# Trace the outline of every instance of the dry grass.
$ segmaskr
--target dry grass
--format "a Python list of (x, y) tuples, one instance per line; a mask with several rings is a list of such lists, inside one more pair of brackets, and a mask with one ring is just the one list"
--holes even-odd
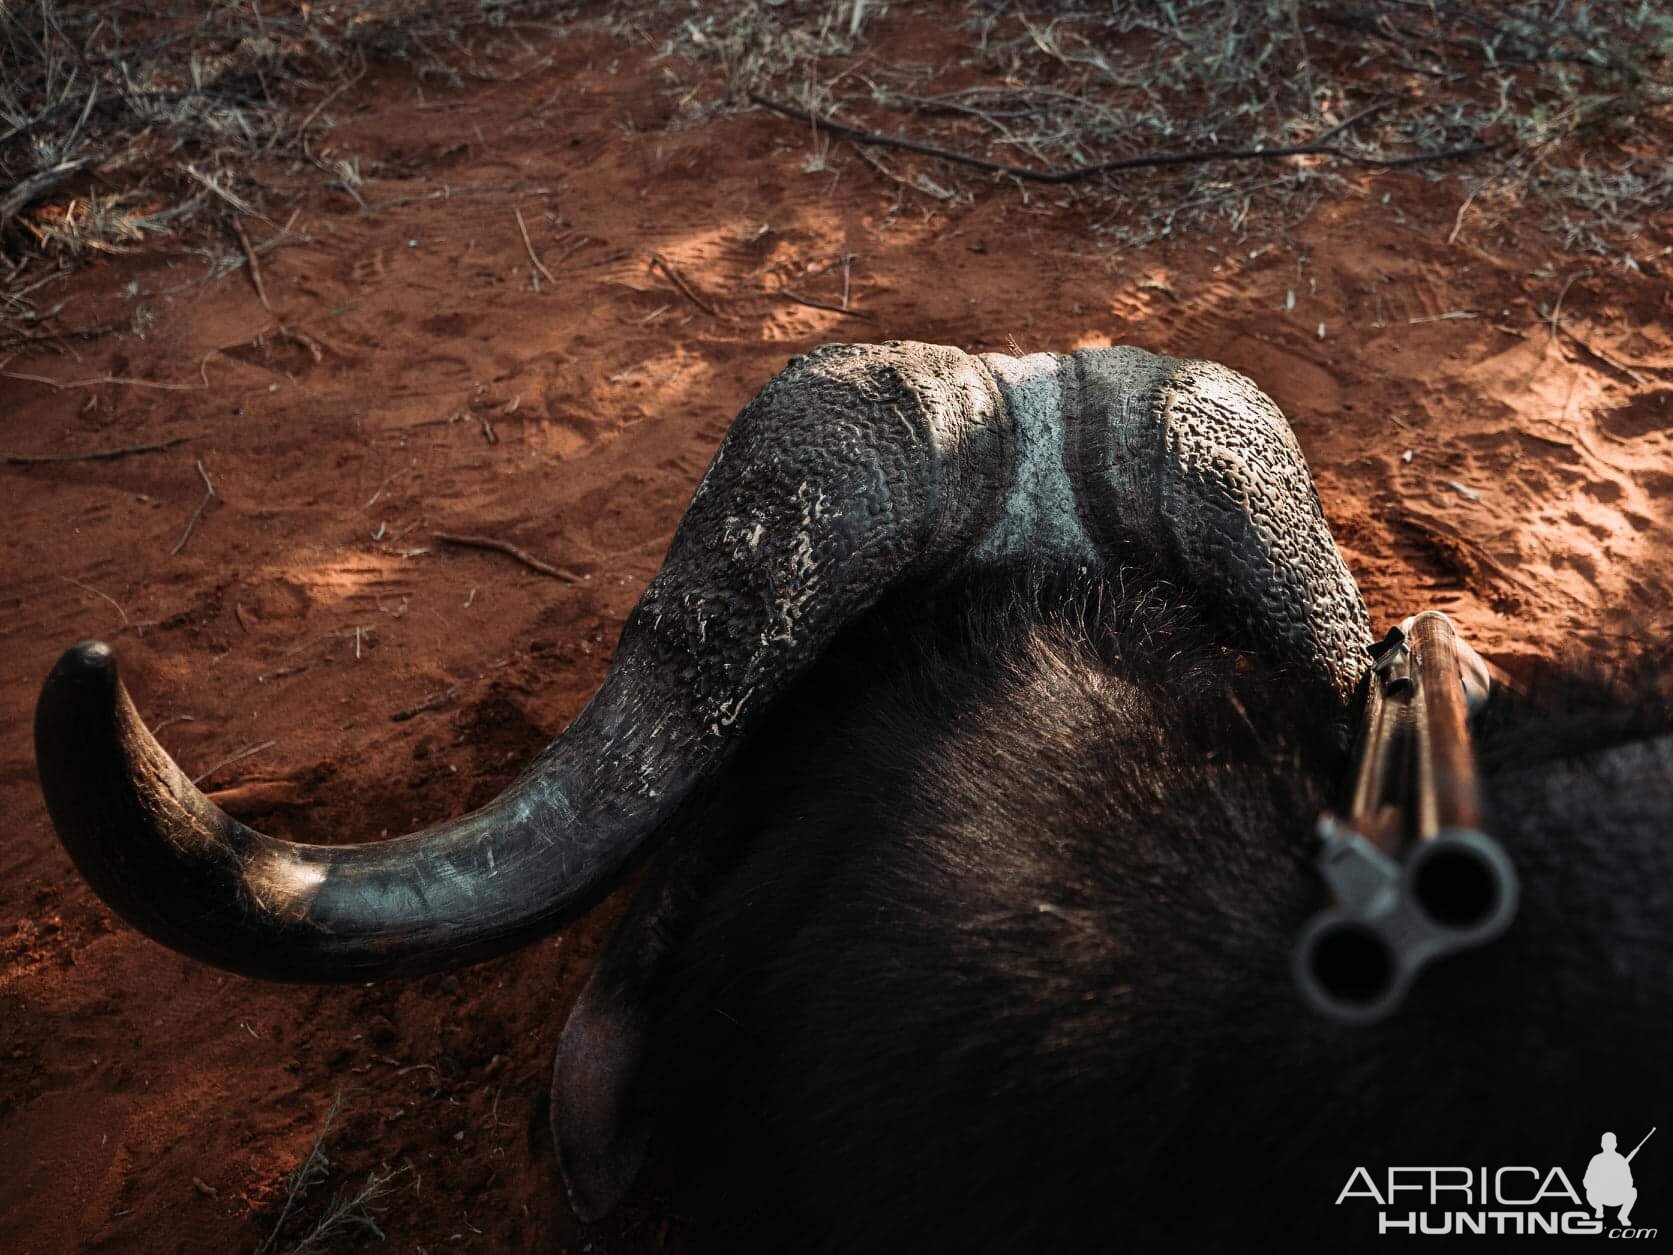
[(372, 1170), (362, 1185), (340, 1184), (324, 1207), (310, 1218), (304, 1219), (309, 1192), (327, 1181), (333, 1168), (326, 1151), (326, 1141), (340, 1112), (342, 1097), (340, 1093), (328, 1110), (312, 1148), (286, 1180), (284, 1202), (270, 1235), (257, 1247), (254, 1255), (319, 1255), (337, 1239), (368, 1231), (381, 1239), (385, 1236), (377, 1222), (378, 1205), (395, 1191), (395, 1183), (408, 1171), (404, 1168)]
[[(1673, 126), (1673, 17), (1657, 2), (1528, 4), (1525, 0), (1345, 0), (1135, 0), (1120, 4), (971, 4), (968, 55), (957, 65), (883, 61), (864, 46), (887, 6), (792, 2), (781, 5), (737, 4), (686, 22), (668, 39), (668, 51), (705, 58), (716, 67), (730, 101), (757, 90), (851, 125), (914, 138), (1011, 164), (1060, 169), (1138, 154), (1220, 147), (1278, 147), (1309, 142), (1374, 104), (1383, 106), (1340, 134), (1359, 150), (1397, 155), (1496, 141), (1496, 153), (1461, 165), (1417, 170), (1422, 177), (1461, 176), (1471, 230), (1532, 212), (1570, 249), (1626, 259), (1648, 220), (1673, 205), (1667, 146), (1653, 139)], [(1284, 229), (1337, 187), (1329, 164), (1296, 160), (1284, 167), (1207, 165), (1104, 178), (1076, 193), (1097, 210), (1102, 234), (1137, 245), (1191, 228), (1234, 235)], [(920, 160), (898, 182), (942, 200), (981, 177)], [(831, 157), (810, 137), (809, 165), (824, 168)]]
[[(1460, 177), (1457, 238), (1518, 217), (1541, 220), (1568, 249), (1631, 264), (1635, 239), (1673, 203), (1673, 176), (1662, 136), (1673, 130), (1673, 18), (1657, 0), (1532, 4), (1522, 0), (1162, 0), (968, 3), (962, 56), (918, 63), (867, 42), (885, 23), (909, 19), (913, 9), (881, 0), (657, 0), (590, 8), (588, 19), (622, 40), (624, 54), (660, 54), (697, 72), (671, 88), (693, 126), (761, 90), (831, 118), (1010, 163), (1060, 168), (1155, 151), (1300, 144), (1341, 126), (1338, 143), (1395, 155), (1493, 139), (1496, 152), (1453, 166), (1416, 169), (1419, 177)], [(361, 201), (362, 172), (355, 154), (325, 152), (343, 93), (369, 65), (397, 63), (438, 89), (540, 73), (551, 41), (581, 20), (559, 0), (329, 0), (274, 8), (201, 0), (155, 7), (138, 0), (29, 0), (0, 8), (0, 189), (0, 310), (0, 347), (42, 338), (31, 327), (52, 320), (51, 280), (76, 261), (188, 234), (212, 277), (247, 263), (229, 232), (190, 236), (191, 226), (216, 217), (259, 216), (272, 221), (322, 183)], [(1092, 209), (1097, 234), (1130, 245), (1193, 229), (1235, 236), (1280, 232), (1341, 186), (1330, 162), (1295, 158), (1284, 163), (1208, 164), (1101, 177), (1049, 195)], [(991, 178), (926, 158), (862, 155), (909, 195), (956, 202)], [(847, 144), (814, 132), (802, 167), (812, 173), (846, 160)]]
[[(536, 44), (562, 31), (569, 4), (546, 0), (320, 0), (263, 14), (261, 6), (201, 0), (158, 6), (127, 0), (26, 0), (0, 7), (0, 189), (0, 269), (0, 321), (21, 340), (53, 311), (41, 293), (60, 270), (93, 254), (126, 251), (218, 215), (279, 216), (276, 201), (296, 199), (308, 189), (307, 174), (353, 192), (360, 182), (354, 158), (324, 159), (317, 148), (332, 124), (331, 103), (369, 64), (402, 63), (422, 80), (446, 86), (537, 71), (545, 61)], [(223, 245), (209, 251), (212, 275), (244, 262)]]

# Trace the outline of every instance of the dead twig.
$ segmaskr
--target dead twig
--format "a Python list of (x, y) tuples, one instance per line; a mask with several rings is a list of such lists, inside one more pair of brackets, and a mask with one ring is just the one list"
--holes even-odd
[(108, 375), (81, 380), (61, 381), (42, 376), (17, 372), (0, 371), (0, 376), (30, 382), (40, 383), (60, 391), (73, 388), (113, 385), (124, 385), (174, 391), (185, 391), (202, 390), (201, 386), (162, 382)]
[(99, 590), (70, 577), (61, 575), (62, 580), (86, 592), (91, 593), (103, 599), (116, 609), (121, 617), (123, 626), (128, 625), (129, 619), (123, 607), (113, 598)]
[(680, 293), (700, 310), (714, 317), (719, 317), (719, 313), (712, 305), (701, 298), (678, 270), (659, 253), (652, 253), (651, 260), (673, 283)]
[(305, 156), (313, 161), (313, 156), (308, 148), (306, 137), (309, 126), (324, 108), (342, 92), (358, 84), (367, 72), (363, 67), (361, 72), (353, 78), (342, 83), (320, 100), (298, 126), (296, 133), (296, 139)]
[(385, 490), (392, 482), (406, 473), (406, 468), (393, 473), (385, 478), (377, 487), (363, 508), (369, 510), (383, 494)]
[[(553, 287), (557, 286), (555, 278), (538, 257), (533, 246), (524, 220), (519, 208), (514, 207), (514, 213), (530, 262), (539, 275), (544, 277)], [(537, 278), (534, 282), (536, 292), (540, 291)]]
[(481, 681), (494, 672), (508, 665), (510, 658), (496, 662), (477, 675), (455, 683), (442, 690), (428, 696), (414, 705), (397, 711), (391, 714), (390, 719), (394, 722), (402, 722), (410, 720), (420, 714), (444, 706), (450, 702), (464, 686)]
[(276, 226), (249, 203), (228, 189), (224, 188), (210, 175), (206, 175), (198, 170), (190, 162), (179, 167), (183, 172), (210, 192), (222, 199), (239, 214), (256, 217), (272, 226)]
[(516, 560), (537, 573), (571, 583), (579, 582), (581, 577), (571, 572), (549, 565), (508, 542), (494, 538), (437, 532), (432, 537), (439, 542), (459, 547), (474, 548), (502, 553)]
[(112, 460), (131, 455), (163, 451), (177, 446), (188, 441), (190, 437), (180, 436), (159, 443), (138, 445), (76, 453), (31, 455), (27, 454), (7, 454), (4, 458), (5, 464), (27, 466), (82, 461)]
[[(130, 324), (118, 320), (85, 327), (69, 328), (34, 334), (19, 331), (8, 334), (4, 339), (0, 339), (0, 351), (35, 343), (47, 343), (80, 359), (68, 342), (75, 340), (95, 340), (114, 331), (126, 329)], [(6, 321), (43, 322), (57, 313), (61, 305), (46, 314), (0, 315)]]
[(206, 493), (190, 517), (180, 538), (171, 551), (171, 556), (175, 556), (182, 551), (194, 530), (196, 524), (209, 503), (215, 496), (213, 484), (201, 460), (197, 458), (195, 465), (206, 486)]
[[(375, 1205), (393, 1193), (395, 1181), (411, 1171), (410, 1165), (393, 1169), (379, 1168), (369, 1173), (363, 1186), (341, 1186), (336, 1190), (322, 1214), (302, 1233), (284, 1247), (284, 1255), (320, 1255), (357, 1230), (369, 1232), (381, 1239), (385, 1236), (377, 1221)], [(324, 1143), (340, 1108), (342, 1097), (340, 1092), (326, 1113), (324, 1124), (308, 1154), (286, 1180), (286, 1198), (275, 1227), (256, 1250), (256, 1255), (274, 1255), (288, 1222), (310, 1190), (326, 1181), (333, 1168)]]
[(1446, 241), (1449, 246), (1455, 243), (1460, 233), (1466, 215), (1481, 189), (1477, 188), (1471, 191), (1461, 204), (1456, 214), (1454, 224)]
[(1322, 143), (1350, 129), (1359, 122), (1384, 110), (1392, 104), (1392, 100), (1384, 99), (1375, 102), (1351, 115), (1347, 118), (1314, 137), (1312, 143)]
[(1589, 276), (1592, 272), (1591, 267), (1585, 267), (1569, 276), (1563, 285), (1555, 302), (1548, 320), (1551, 340), (1555, 340), (1558, 336), (1561, 329), (1560, 322), (1560, 313), (1562, 304), (1569, 290), (1576, 281), (1583, 277)]
[(843, 316), (868, 321), (875, 321), (875, 317), (867, 312), (807, 297), (788, 289), (780, 289), (774, 294), (801, 305), (834, 313)]
[(272, 739), (248, 746), (218, 761), (194, 778), (191, 783), (197, 785), (220, 770), (235, 763), (243, 760), (274, 746), (277, 742)]
[(584, 249), (595, 242), (589, 237), (582, 235), (579, 239), (569, 246), (557, 260), (556, 265), (561, 266)]
[(1055, 170), (1039, 170), (949, 150), (907, 138), (847, 126), (752, 92), (749, 97), (753, 103), (789, 118), (815, 125), (828, 133), (857, 143), (893, 148), (1038, 183), (1067, 184), (1102, 174), (1132, 169), (1162, 167), (1218, 161), (1268, 160), (1303, 155), (1320, 155), (1379, 168), (1395, 168), (1472, 156), (1501, 147), (1498, 141), (1421, 152), (1395, 157), (1356, 152), (1333, 144), (1317, 142), (1271, 148), (1236, 149), (1224, 147), (1118, 158), (1088, 165)]
[(447, 704), (455, 695), (459, 686), (455, 685), (429, 696), (413, 706), (401, 709), (391, 714), (390, 719), (394, 722), (402, 722), (410, 720), (418, 715)]
[(321, 1129), (307, 1156), (296, 1167), (286, 1181), (286, 1197), (274, 1229), (256, 1250), (256, 1255), (270, 1255), (295, 1206), (306, 1194), (308, 1188), (326, 1176), (331, 1164), (324, 1151), (325, 1138), (331, 1130), (341, 1105), (342, 1095), (340, 1091), (327, 1109)]
[(1566, 325), (1560, 327), (1562, 335), (1568, 337), (1578, 348), (1604, 366), (1627, 377), (1640, 386), (1646, 386), (1650, 381), (1626, 364), (1593, 345)]
[(262, 305), (271, 313), (275, 313), (266, 293), (261, 267), (255, 250), (245, 229), (241, 218), (233, 217), (233, 227), (239, 243), (245, 255), (252, 283)]
[(891, 181), (909, 190), (916, 191), (939, 200), (950, 200), (954, 198), (954, 192), (936, 186), (925, 177), (920, 183), (907, 179), (890, 170), (882, 160), (867, 152), (863, 146), (856, 146), (855, 153), (868, 165)]

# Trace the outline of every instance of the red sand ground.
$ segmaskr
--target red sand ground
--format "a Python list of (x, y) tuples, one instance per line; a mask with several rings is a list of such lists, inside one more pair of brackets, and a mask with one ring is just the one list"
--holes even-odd
[[(0, 789), (8, 819), (0, 870), (0, 1243), (17, 1252), (252, 1250), (271, 1227), (284, 1177), (307, 1151), (335, 1094), (344, 1094), (326, 1192), (381, 1163), (411, 1168), (383, 1222), (390, 1250), (646, 1251), (681, 1247), (684, 1228), (654, 1184), (593, 1231), (575, 1224), (556, 1184), (542, 1097), (557, 1032), (622, 898), (528, 951), (449, 976), (350, 988), (281, 987), (229, 977), (167, 952), (115, 921), (74, 873), (50, 830), (35, 783), (28, 723), (37, 686), (62, 647), (88, 635), (115, 641), (137, 701), (189, 773), (264, 744), (210, 777), (239, 815), (286, 837), (368, 839), (462, 812), (489, 797), (583, 705), (730, 417), (792, 354), (829, 340), (904, 338), (1029, 351), (1123, 342), (1229, 362), (1274, 394), (1305, 445), (1338, 538), (1380, 624), (1422, 605), (1447, 608), (1499, 663), (1666, 629), (1673, 600), (1673, 303), (1663, 274), (1593, 273), (1566, 290), (1557, 339), (1538, 315), (1580, 265), (1534, 232), (1446, 244), (1461, 197), (1452, 181), (1367, 172), (1269, 248), (1198, 236), (1135, 252), (1107, 251), (1072, 196), (972, 183), (974, 203), (951, 206), (906, 196), (839, 144), (826, 171), (805, 174), (806, 130), (756, 111), (679, 128), (654, 50), (583, 32), (557, 44), (540, 80), (424, 100), (406, 74), (376, 71), (336, 105), (335, 151), (361, 154), (373, 213), (328, 190), (306, 199), (293, 242), (265, 255), (264, 284), (287, 338), (241, 272), (202, 284), (200, 264), (131, 258), (91, 268), (70, 286), (69, 321), (155, 320), (63, 355), (19, 355), (4, 369), (74, 382), (111, 374), (178, 387), (2, 381), (0, 452), (61, 452), (187, 438), (163, 454), (2, 470), (10, 533), (0, 603)], [(437, 545), (436, 530), (499, 536), (586, 577), (564, 584), (498, 555)], [(780, 287), (835, 301), (846, 249), (860, 322), (771, 296)], [(514, 206), (557, 282), (534, 292)], [(199, 458), (216, 488), (182, 553), (171, 553), (203, 491)], [(666, 259), (719, 314), (704, 313), (647, 259)], [(925, 44), (936, 27), (903, 18), (881, 36)]]

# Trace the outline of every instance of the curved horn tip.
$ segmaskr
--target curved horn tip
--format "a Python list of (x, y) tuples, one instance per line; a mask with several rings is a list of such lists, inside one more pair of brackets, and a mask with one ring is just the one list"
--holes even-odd
[(84, 683), (103, 682), (113, 686), (117, 678), (117, 663), (114, 649), (104, 641), (89, 639), (75, 644), (61, 656), (48, 678), (48, 682), (65, 681)]

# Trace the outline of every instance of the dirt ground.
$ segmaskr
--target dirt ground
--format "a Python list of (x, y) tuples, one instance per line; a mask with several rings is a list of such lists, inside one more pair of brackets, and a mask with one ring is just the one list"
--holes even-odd
[[(1361, 169), (1303, 218), (1248, 237), (1178, 236), (1135, 250), (1094, 235), (1075, 191), (968, 178), (969, 197), (946, 202), (901, 188), (840, 143), (814, 161), (807, 127), (743, 108), (685, 124), (665, 87), (680, 63), (595, 27), (578, 27), (535, 78), (436, 95), (400, 69), (376, 68), (334, 103), (333, 145), (376, 169), (360, 196), (315, 186), (281, 245), (261, 255), (262, 300), (245, 269), (203, 282), (201, 263), (159, 252), (101, 261), (71, 281), (65, 318), (124, 330), (9, 358), (0, 385), (0, 454), (41, 455), (177, 441), (156, 453), (0, 468), (9, 529), (0, 590), (0, 792), (8, 822), (0, 860), (0, 1245), (22, 1253), (253, 1250), (273, 1228), (289, 1175), (341, 1096), (310, 1213), (381, 1165), (404, 1170), (379, 1216), (387, 1244), (361, 1234), (344, 1248), (647, 1252), (682, 1247), (686, 1228), (654, 1178), (608, 1223), (580, 1227), (562, 1200), (545, 1125), (544, 1089), (558, 1030), (623, 897), (527, 951), (451, 975), (349, 988), (283, 987), (225, 976), (147, 942), (99, 905), (56, 843), (36, 786), (29, 724), (37, 687), (62, 648), (87, 636), (113, 641), (136, 699), (172, 754), (241, 817), (281, 836), (367, 840), (457, 814), (486, 800), (578, 710), (604, 674), (615, 639), (732, 415), (790, 356), (826, 341), (902, 338), (1023, 352), (1119, 343), (1221, 360), (1255, 378), (1289, 415), (1314, 469), (1329, 519), (1380, 625), (1423, 606), (1447, 609), (1489, 658), (1509, 668), (1578, 647), (1666, 635), (1673, 612), (1673, 259), (1666, 216), (1636, 248), (1639, 273), (1563, 255), (1531, 224), (1455, 234), (1462, 197), (1451, 176)], [(942, 27), (925, 11), (896, 13), (877, 38), (932, 60)], [(577, 577), (550, 579), (501, 554), (438, 543), (437, 531), (501, 538)]]

